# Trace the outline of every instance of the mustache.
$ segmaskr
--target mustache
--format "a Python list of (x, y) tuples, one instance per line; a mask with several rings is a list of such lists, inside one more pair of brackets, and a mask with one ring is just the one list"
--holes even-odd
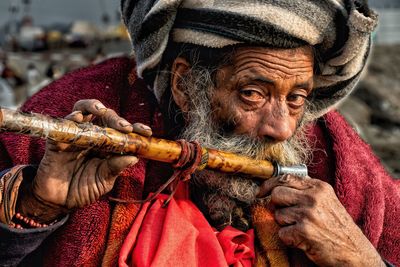
[[(254, 137), (247, 135), (240, 135), (232, 133), (226, 133), (208, 132), (207, 131), (194, 133), (188, 128), (186, 133), (188, 134), (187, 137), (191, 136), (197, 138), (203, 145), (207, 147), (250, 157), (255, 159), (273, 161), (277, 162), (282, 165), (293, 165), (307, 162), (309, 156), (311, 151), (307, 140), (302, 130), (298, 130), (292, 138), (282, 142), (277, 142), (269, 137)], [(196, 137), (192, 135), (197, 135)]]

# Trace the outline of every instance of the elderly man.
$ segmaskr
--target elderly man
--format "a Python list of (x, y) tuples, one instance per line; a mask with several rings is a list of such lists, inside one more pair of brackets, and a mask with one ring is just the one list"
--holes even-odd
[[(121, 5), (123, 17), (131, 35), (135, 54), (134, 59), (118, 58), (70, 74), (39, 92), (23, 106), (24, 111), (42, 112), (80, 122), (90, 121), (128, 133), (133, 131), (146, 136), (151, 135), (173, 139), (196, 140), (205, 146), (278, 162), (284, 165), (308, 163), (310, 177), (303, 178), (289, 175), (262, 182), (240, 175), (229, 175), (207, 170), (193, 174), (189, 182), (180, 181), (176, 187), (159, 194), (154, 194), (172, 175), (172, 166), (123, 155), (109, 155), (49, 141), (45, 145), (39, 140), (8, 134), (1, 135), (2, 146), (1, 223), (0, 257), (3, 265), (89, 266), (227, 266), (310, 266), (382, 266), (400, 263), (400, 234), (398, 230), (400, 191), (399, 186), (384, 170), (369, 148), (332, 108), (354, 88), (365, 64), (370, 48), (370, 34), (376, 23), (376, 15), (362, 1), (268, 1), (122, 0)], [(150, 195), (153, 200), (141, 203), (133, 201), (144, 199)]]

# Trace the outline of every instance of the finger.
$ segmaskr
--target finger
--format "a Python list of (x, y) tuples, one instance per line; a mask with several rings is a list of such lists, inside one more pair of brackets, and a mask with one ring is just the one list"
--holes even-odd
[(275, 205), (276, 206), (281, 206), (279, 207), (286, 206), (291, 206), (299, 204), (302, 200), (303, 192), (297, 189), (292, 188), (284, 186), (276, 186), (271, 192), (271, 203)]
[(75, 103), (73, 110), (76, 111), (80, 111), (84, 114), (91, 114), (101, 121), (104, 126), (113, 128), (122, 132), (127, 133), (132, 132), (133, 128), (131, 124), (126, 120), (120, 117), (115, 111), (111, 109), (107, 109), (101, 102), (95, 99), (91, 99), (89, 100), (81, 100)]
[(280, 176), (278, 177), (274, 177), (265, 181), (260, 187), (257, 197), (263, 197), (268, 195), (272, 190), (274, 188), (278, 186), (284, 186), (302, 190), (314, 187), (315, 185), (315, 179), (310, 179), (312, 178), (304, 179), (306, 178), (287, 174), (287, 175)]
[(84, 118), (84, 117), (81, 111), (73, 111), (73, 112), (66, 116), (65, 115), (65, 119), (73, 121), (79, 123), (83, 122)]
[(129, 133), (132, 132), (133, 128), (131, 123), (130, 123), (126, 120), (118, 115), (115, 111), (111, 109), (107, 109), (105, 113), (101, 116), (96, 117), (101, 121), (101, 122), (104, 126), (112, 128), (125, 133)]
[(280, 239), (281, 239), (283, 243), (290, 247), (295, 247), (303, 250), (304, 251), (308, 251), (309, 247), (306, 240), (299, 230), (299, 227), (298, 224), (282, 227), (278, 232), (278, 235)]
[(100, 116), (104, 114), (107, 110), (107, 109), (99, 100), (93, 99), (83, 99), (85, 100), (80, 100), (76, 102), (73, 108), (73, 111), (81, 111), (84, 115), (88, 114), (92, 114), (96, 116)]
[(275, 209), (274, 213), (274, 217), (277, 223), (282, 226), (287, 226), (292, 225), (299, 222), (300, 218), (301, 220), (299, 210), (297, 207), (287, 207), (283, 208), (279, 208)]
[(135, 123), (132, 125), (133, 131), (134, 132), (144, 136), (149, 137), (152, 135), (152, 131), (150, 127), (141, 123)]
[(268, 196), (272, 190), (274, 188), (279, 185), (278, 178), (280, 177), (273, 177), (269, 179), (268, 179), (260, 185), (258, 195), (257, 193), (257, 198), (262, 198)]

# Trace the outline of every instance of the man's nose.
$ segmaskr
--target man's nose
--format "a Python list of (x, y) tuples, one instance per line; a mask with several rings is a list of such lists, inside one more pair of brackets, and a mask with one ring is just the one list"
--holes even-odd
[(292, 119), (287, 109), (278, 108), (280, 109), (273, 109), (266, 113), (266, 115), (262, 117), (261, 122), (258, 133), (258, 137), (267, 138), (273, 141), (277, 142), (281, 142), (286, 140), (290, 138), (293, 134), (295, 130), (295, 125), (293, 126)]

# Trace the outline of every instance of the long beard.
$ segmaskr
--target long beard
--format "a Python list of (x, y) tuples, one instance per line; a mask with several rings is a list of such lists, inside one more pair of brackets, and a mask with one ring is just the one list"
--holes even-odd
[[(305, 115), (294, 136), (287, 141), (272, 144), (267, 140), (254, 139), (247, 136), (230, 134), (225, 133), (221, 130), (220, 125), (212, 115), (212, 111), (210, 103), (212, 88), (212, 82), (210, 76), (206, 70), (197, 70), (188, 77), (186, 82), (187, 90), (191, 103), (189, 112), (185, 114), (188, 123), (179, 137), (189, 140), (198, 140), (202, 146), (235, 153), (253, 158), (275, 161), (283, 165), (299, 164), (306, 161), (309, 154), (309, 150), (302, 126), (307, 118)], [(222, 229), (227, 225), (231, 225), (246, 231), (251, 225), (248, 209), (256, 200), (260, 182), (249, 179), (241, 175), (234, 175), (206, 170), (192, 174), (191, 191), (192, 199), (199, 207), (213, 226)]]

